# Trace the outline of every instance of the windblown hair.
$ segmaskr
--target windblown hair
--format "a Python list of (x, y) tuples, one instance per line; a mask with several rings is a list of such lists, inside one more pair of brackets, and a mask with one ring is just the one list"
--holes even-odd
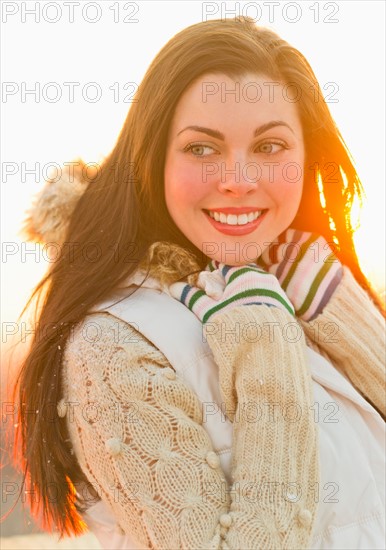
[[(350, 268), (356, 279), (376, 302), (376, 298), (359, 266), (354, 246), (350, 210), (355, 198), (361, 199), (363, 190), (347, 148), (326, 104), (312, 69), (302, 54), (270, 30), (256, 26), (252, 19), (241, 17), (234, 20), (213, 20), (193, 25), (175, 35), (156, 56), (139, 87), (115, 146), (73, 206), (59, 256), (32, 295), (24, 310), (38, 297), (41, 304), (38, 321), (40, 331), (35, 336), (28, 356), (22, 365), (15, 390), (20, 404), (15, 453), (19, 453), (25, 480), (36, 494), (28, 504), (45, 529), (58, 529), (61, 534), (80, 534), (85, 528), (80, 515), (84, 503), (74, 490), (77, 482), (86, 481), (69, 445), (65, 419), (57, 417), (55, 422), (31, 411), (43, 411), (50, 405), (55, 407), (61, 396), (61, 363), (63, 350), (73, 326), (83, 318), (94, 304), (103, 298), (141, 264), (150, 268), (152, 262), (147, 260), (150, 250), (156, 261), (164, 265), (162, 247), (157, 255), (151, 246), (158, 242), (172, 243), (176, 251), (182, 248), (185, 252), (180, 255), (176, 252), (174, 268), (164, 275), (169, 281), (181, 276), (181, 270), (186, 269), (186, 274), (205, 266), (208, 260), (177, 228), (167, 210), (164, 193), (164, 163), (169, 130), (176, 106), (182, 94), (199, 76), (218, 72), (235, 78), (250, 73), (266, 75), (275, 81), (294, 84), (301, 95), (298, 104), (306, 148), (304, 190), (297, 217), (291, 226), (323, 235), (327, 241), (336, 243), (338, 259)], [(55, 487), (56, 498), (50, 498), (50, 488)]]

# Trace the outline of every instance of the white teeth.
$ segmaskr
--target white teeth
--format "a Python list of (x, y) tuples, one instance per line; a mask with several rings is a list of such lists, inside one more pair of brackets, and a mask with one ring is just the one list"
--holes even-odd
[(231, 214), (227, 215), (223, 213), (208, 211), (210, 216), (217, 221), (224, 224), (233, 225), (244, 225), (255, 220), (261, 215), (263, 211), (261, 210), (259, 211), (251, 212), (248, 214), (243, 214), (239, 215)]
[(242, 214), (237, 217), (237, 222), (239, 225), (243, 225), (248, 223), (248, 215), (246, 214)]

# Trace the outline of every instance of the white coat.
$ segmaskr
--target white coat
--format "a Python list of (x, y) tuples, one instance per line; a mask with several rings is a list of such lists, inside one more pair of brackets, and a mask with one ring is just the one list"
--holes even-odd
[[(319, 487), (315, 487), (315, 497), (318, 502), (317, 515), (309, 549), (331, 550), (356, 549), (385, 549), (385, 425), (379, 414), (329, 362), (307, 346), (307, 351), (313, 384), (315, 421), (319, 429), (320, 466), (321, 472)], [(94, 307), (92, 311), (106, 311), (136, 328), (164, 354), (182, 381), (194, 391), (203, 405), (206, 420), (203, 424), (211, 439), (215, 451), (218, 455), (227, 481), (231, 484), (230, 463), (232, 436), (232, 424), (221, 410), (222, 399), (219, 388), (218, 368), (208, 345), (202, 338), (202, 324), (186, 307), (167, 294), (150, 288), (139, 288), (133, 295), (115, 303), (122, 295), (117, 294)], [(100, 501), (88, 509), (83, 517), (104, 548), (115, 549), (138, 549), (137, 545), (117, 527), (114, 517), (104, 502)]]

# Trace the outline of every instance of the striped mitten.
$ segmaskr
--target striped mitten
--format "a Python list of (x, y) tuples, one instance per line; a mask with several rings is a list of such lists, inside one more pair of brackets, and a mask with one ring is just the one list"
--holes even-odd
[(258, 260), (258, 264), (271, 273), (276, 276), (291, 302), (295, 308), (296, 315), (304, 320), (309, 321), (321, 313), (341, 280), (343, 273), (342, 265), (336, 257), (327, 242), (322, 236), (289, 228), (280, 235), (277, 242), (270, 245)]
[(224, 289), (221, 297), (215, 299), (199, 288), (182, 282), (173, 283), (169, 288), (170, 293), (193, 312), (204, 325), (215, 315), (228, 309), (243, 305), (261, 304), (280, 308), (294, 315), (294, 309), (275, 276), (261, 269), (255, 264), (234, 267), (211, 260), (207, 269), (213, 272), (217, 270), (224, 280)]

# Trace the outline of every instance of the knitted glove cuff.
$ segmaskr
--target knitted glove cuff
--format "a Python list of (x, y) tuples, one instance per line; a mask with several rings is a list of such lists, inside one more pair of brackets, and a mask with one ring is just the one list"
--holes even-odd
[[(181, 283), (176, 283), (170, 286), (169, 290), (172, 295), (186, 305), (204, 324), (218, 314), (228, 309), (243, 305), (265, 305), (279, 308), (288, 312), (293, 315), (295, 310), (278, 283), (276, 277), (262, 270), (256, 266), (233, 267), (219, 264), (219, 269), (212, 272), (212, 282), (208, 275), (204, 279), (204, 289)], [(225, 283), (221, 296), (221, 284), (218, 279), (221, 274)]]

